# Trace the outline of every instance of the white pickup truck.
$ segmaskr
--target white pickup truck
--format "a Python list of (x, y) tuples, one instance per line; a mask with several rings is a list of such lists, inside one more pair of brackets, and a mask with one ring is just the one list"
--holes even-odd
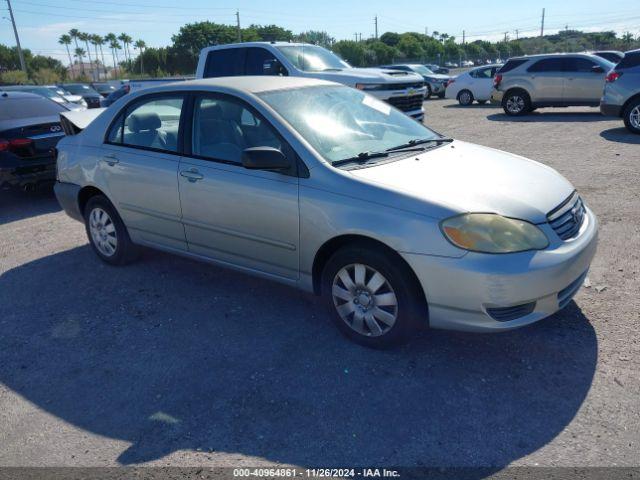
[(416, 119), (422, 120), (424, 116), (423, 102), (426, 91), (424, 80), (421, 76), (411, 72), (373, 68), (354, 68), (332, 52), (319, 46), (301, 43), (275, 42), (249, 42), (208, 47), (201, 51), (195, 78), (252, 75), (277, 75), (306, 77), (332, 81), (360, 89), (390, 104)]

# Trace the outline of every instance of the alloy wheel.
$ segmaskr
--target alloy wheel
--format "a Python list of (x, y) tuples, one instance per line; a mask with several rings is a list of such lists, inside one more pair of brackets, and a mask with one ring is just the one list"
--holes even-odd
[(512, 113), (519, 113), (523, 110), (525, 106), (525, 102), (523, 98), (519, 95), (512, 95), (507, 99), (506, 106), (508, 111)]
[(115, 254), (118, 243), (117, 235), (114, 223), (106, 211), (99, 207), (95, 207), (91, 212), (89, 216), (89, 229), (94, 245), (101, 254), (107, 257), (110, 257)]
[(364, 336), (381, 336), (388, 332), (395, 324), (398, 316), (398, 303), (396, 295), (389, 281), (378, 271), (367, 265), (357, 263), (346, 266), (339, 270), (333, 280), (332, 287), (332, 296), (334, 305), (340, 317), (351, 329)]
[(640, 105), (638, 105), (631, 111), (629, 119), (631, 126), (636, 129), (640, 129)]
[(471, 101), (470, 93), (466, 91), (464, 92), (462, 92), (460, 96), (460, 100), (463, 105), (468, 105)]

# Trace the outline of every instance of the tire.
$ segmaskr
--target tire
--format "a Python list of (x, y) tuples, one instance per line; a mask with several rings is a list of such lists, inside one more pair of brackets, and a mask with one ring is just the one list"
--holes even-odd
[(471, 91), (466, 89), (460, 91), (457, 96), (458, 103), (462, 106), (469, 106), (473, 103), (474, 99), (474, 97)]
[(427, 310), (422, 290), (409, 267), (376, 245), (366, 244), (356, 244), (341, 248), (330, 257), (322, 273), (322, 292), (326, 302), (332, 313), (332, 318), (341, 332), (356, 343), (373, 348), (390, 348), (405, 343), (413, 336), (427, 316)]
[(96, 195), (89, 199), (84, 209), (85, 229), (92, 248), (99, 258), (110, 265), (125, 265), (137, 258), (139, 251), (138, 247), (132, 243), (126, 228), (119, 215), (109, 200), (104, 195)]
[(427, 82), (426, 87), (425, 100), (430, 98), (432, 95), (432, 90), (429, 84)]
[(624, 124), (628, 130), (632, 133), (636, 134), (640, 134), (640, 99), (636, 99), (631, 102), (625, 109), (623, 115)]
[(487, 102), (487, 100), (477, 100), (477, 103), (481, 105), (485, 105)]
[(445, 92), (442, 92), (438, 94), (438, 98), (443, 99), (445, 98)]
[(508, 91), (504, 96), (502, 100), (502, 106), (505, 113), (510, 116), (520, 116), (525, 115), (530, 112), (532, 107), (530, 97), (526, 91), (519, 89), (514, 89)]

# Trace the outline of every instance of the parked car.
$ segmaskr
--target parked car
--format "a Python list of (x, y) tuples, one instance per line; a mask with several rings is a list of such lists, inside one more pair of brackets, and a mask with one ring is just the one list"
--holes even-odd
[(454, 78), (450, 79), (446, 87), (446, 98), (458, 100), (459, 104), (465, 106), (471, 105), (475, 101), (482, 105), (490, 99), (493, 86), (493, 79), (497, 70), (503, 65), (490, 65), (478, 67), (463, 73)]
[[(535, 322), (566, 306), (582, 284), (596, 249), (597, 219), (567, 180), (550, 168), (515, 155), (443, 137), (368, 93), (331, 82), (308, 78), (247, 76), (182, 82), (133, 92), (99, 115), (79, 134), (65, 137), (58, 146), (58, 180), (54, 191), (68, 215), (84, 223), (93, 252), (108, 264), (122, 265), (134, 259), (139, 244), (250, 273), (323, 295), (340, 330), (359, 343), (380, 348), (407, 340), (422, 326), (477, 331), (501, 331)], [(68, 118), (93, 114), (88, 111), (64, 114)]]
[(592, 54), (601, 57), (615, 64), (619, 63), (625, 55), (623, 52), (617, 51), (596, 51)]
[(452, 68), (457, 68), (460, 66), (456, 63), (452, 62), (445, 62), (445, 67)]
[(108, 97), (110, 94), (119, 88), (109, 82), (94, 82), (90, 84), (91, 88), (100, 94), (104, 98)]
[(470, 60), (464, 60), (466, 61), (462, 61), (461, 66), (464, 67), (472, 67), (474, 66), (474, 62)]
[(45, 85), (44, 87), (54, 92), (58, 95), (63, 97), (67, 102), (73, 103), (85, 108), (87, 108), (87, 104), (85, 100), (79, 95), (75, 95), (59, 86), (55, 85)]
[(450, 71), (448, 68), (436, 65), (437, 64), (425, 64), (424, 66), (433, 72), (437, 74), (446, 74), (448, 75)]
[(626, 53), (624, 57), (607, 76), (602, 97), (600, 103), (600, 111), (605, 115), (610, 115), (623, 118), (626, 128), (633, 133), (640, 134), (640, 50), (635, 50)]
[(238, 44), (232, 44), (205, 48), (201, 52), (195, 78), (203, 78), (239, 75), (269, 75), (314, 78), (336, 82), (365, 91), (401, 110), (413, 118), (420, 120), (424, 117), (423, 101), (426, 90), (422, 76), (409, 72), (371, 68), (354, 68), (332, 52), (321, 47), (309, 44), (281, 42), (250, 42)]
[(6, 86), (0, 87), (5, 91), (18, 91), (36, 94), (61, 105), (68, 110), (81, 110), (87, 108), (75, 103), (68, 102), (67, 99), (46, 87), (33, 85), (13, 85), (11, 86)]
[(419, 64), (393, 64), (381, 66), (382, 69), (400, 70), (402, 71), (413, 72), (422, 76), (426, 83), (426, 89), (425, 98), (427, 99), (436, 94), (439, 98), (444, 98), (446, 85), (451, 77), (447, 75), (441, 75), (435, 73), (423, 65)]
[(71, 83), (67, 84), (58, 85), (73, 94), (82, 96), (87, 104), (88, 108), (99, 108), (100, 106), (101, 95), (88, 85), (80, 83)]
[(60, 112), (68, 111), (61, 105), (36, 94), (17, 91), (5, 91), (0, 86), (0, 189), (16, 187), (32, 190), (47, 184), (51, 185), (55, 178), (55, 164), (54, 147), (64, 135), (59, 119)]
[(492, 102), (501, 104), (507, 115), (524, 115), (539, 107), (599, 106), (605, 78), (608, 72), (615, 66), (606, 59), (591, 54), (546, 54), (511, 58), (496, 74), (491, 98)]

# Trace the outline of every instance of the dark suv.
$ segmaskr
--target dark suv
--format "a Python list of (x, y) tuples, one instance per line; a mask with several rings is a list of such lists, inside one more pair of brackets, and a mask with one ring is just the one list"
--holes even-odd
[(610, 115), (623, 118), (625, 125), (630, 132), (640, 134), (640, 50), (635, 50), (626, 53), (623, 59), (618, 64), (613, 71), (608, 74), (600, 104), (600, 111), (605, 115)]

